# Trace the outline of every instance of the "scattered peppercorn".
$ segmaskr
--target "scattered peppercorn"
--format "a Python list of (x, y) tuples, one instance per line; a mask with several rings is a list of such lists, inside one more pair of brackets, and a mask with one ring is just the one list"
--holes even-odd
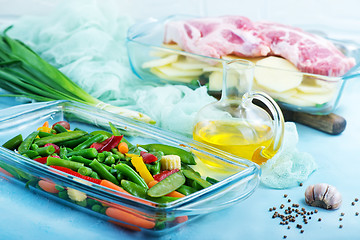
[(282, 237), (285, 239), (288, 237), (285, 235)]
[(352, 202), (351, 205), (354, 206), (355, 204), (355, 202)]
[(357, 198), (355, 198), (355, 202), (358, 202), (359, 199)]
[(343, 225), (339, 225), (339, 228), (343, 228)]
[(355, 215), (358, 216), (359, 214), (359, 212), (356, 212)]
[(322, 219), (320, 218), (318, 219), (319, 223)]
[(304, 230), (301, 230), (300, 233), (304, 233)]
[(341, 215), (342, 216), (344, 216), (346, 214), (342, 212)]
[(284, 198), (285, 198), (289, 195), (286, 194), (284, 194)]
[(299, 186), (303, 186), (303, 183), (300, 183)]
[(291, 202), (291, 199), (288, 199), (288, 202)]
[(313, 211), (316, 213), (318, 213), (318, 210), (316, 209)]
[(340, 218), (339, 217), (339, 221), (342, 221), (344, 219)]

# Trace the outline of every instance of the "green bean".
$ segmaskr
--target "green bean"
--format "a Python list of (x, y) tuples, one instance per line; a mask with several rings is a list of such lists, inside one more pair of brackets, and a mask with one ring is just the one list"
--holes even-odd
[(40, 131), (39, 132), (38, 136), (41, 138), (51, 136), (53, 136), (53, 134), (51, 133)]
[(196, 181), (192, 180), (191, 185), (191, 187), (197, 190), (203, 190), (201, 189), (205, 188)]
[(69, 198), (67, 192), (68, 191), (60, 191), (58, 194), (59, 197), (66, 200)]
[(29, 150), (25, 152), (22, 154), (22, 155), (27, 157), (33, 159), (39, 156), (38, 152), (34, 150)]
[(93, 170), (93, 171), (97, 172), (100, 177), (114, 183), (114, 184), (119, 185), (119, 183), (115, 176), (114, 176), (100, 163), (95, 159), (89, 165)]
[(97, 159), (99, 162), (103, 162), (105, 159), (105, 153), (103, 152), (99, 153), (98, 152)]
[(58, 166), (60, 166), (72, 169), (72, 170), (76, 171), (80, 168), (84, 166), (84, 164), (82, 163), (71, 161), (66, 160), (58, 158), (50, 157), (48, 157), (47, 160), (47, 165), (49, 166), (53, 165)]
[(77, 151), (73, 151), (67, 154), (67, 157), (73, 156), (78, 155), (76, 156), (81, 156), (87, 158), (95, 158), (97, 156), (98, 152), (95, 148), (88, 148), (86, 149), (82, 149)]
[(68, 152), (66, 147), (60, 147), (59, 154), (60, 158), (62, 159), (69, 160), (67, 156), (66, 156)]
[(22, 135), (20, 134), (18, 135), (17, 135), (6, 142), (1, 146), (10, 150), (14, 150), (18, 148), (23, 141)]
[(73, 131), (69, 132), (66, 132), (60, 133), (50, 136), (34, 140), (36, 141), (34, 142), (40, 146), (42, 146), (48, 143), (56, 143), (71, 140), (78, 138), (88, 133), (80, 131), (79, 131)]
[(85, 167), (81, 167), (78, 169), (78, 173), (80, 173), (82, 175), (86, 176), (90, 176), (93, 171), (91, 170), (93, 169), (83, 166)]
[(67, 147), (72, 148), (77, 146), (91, 137), (91, 135), (87, 134), (85, 135), (75, 139), (61, 142), (58, 143), (59, 146), (63, 146)]
[(182, 186), (175, 190), (187, 196), (188, 195), (189, 195), (199, 190), (196, 189), (186, 185), (182, 185)]
[(21, 142), (20, 146), (18, 147), (18, 151), (21, 155), (22, 154), (26, 151), (30, 149), (30, 147), (33, 143), (35, 139), (39, 132), (40, 131), (35, 131), (33, 132), (26, 137), (23, 142)]
[[(71, 156), (70, 159), (72, 161), (83, 163), (85, 166), (89, 166), (92, 161), (92, 160), (85, 158), (81, 156)], [(112, 168), (111, 167), (101, 163), (108, 171)]]
[(131, 181), (125, 180), (121, 180), (121, 185), (125, 191), (126, 191), (133, 195), (138, 197), (145, 198), (147, 197), (147, 188), (144, 187)]
[(91, 146), (91, 144), (95, 143), (96, 142), (102, 142), (104, 138), (105, 137), (101, 134), (98, 134), (89, 138), (85, 141), (80, 144), (74, 148), (72, 149), (75, 151), (79, 150), (84, 149)]
[(182, 170), (182, 171), (186, 178), (188, 178), (192, 180), (193, 180), (199, 184), (204, 188), (211, 186), (212, 184), (198, 176), (195, 172), (188, 170)]
[(210, 182), (212, 184), (218, 183), (220, 181), (215, 179), (214, 178), (208, 177), (207, 178), (206, 176), (206, 181)]
[(135, 183), (146, 188), (148, 188), (147, 184), (146, 183), (143, 178), (141, 178), (139, 174), (133, 169), (129, 166), (127, 164), (121, 163), (114, 166), (115, 170), (116, 169), (124, 175), (130, 180)]
[(82, 163), (87, 166), (89, 166), (89, 165), (92, 161), (92, 160), (85, 158), (81, 156), (75, 155), (76, 156), (71, 156), (69, 159), (69, 160)]
[(160, 197), (170, 193), (170, 192), (174, 191), (184, 184), (186, 179), (185, 178), (181, 171), (179, 171), (170, 175), (161, 181), (156, 184), (146, 192), (151, 197)]
[(56, 132), (57, 133), (68, 132), (68, 131), (65, 127), (60, 124), (55, 124), (57, 125), (53, 126), (53, 128)]
[(96, 172), (95, 171), (92, 171), (91, 175), (90, 173), (90, 177), (97, 179), (101, 179), (100, 178)]
[(48, 145), (50, 146), (43, 147), (39, 147), (39, 148), (35, 150), (38, 154), (39, 155), (43, 157), (48, 156), (54, 153), (55, 151), (55, 149), (53, 145)]
[(160, 151), (162, 152), (166, 155), (177, 155), (181, 158), (181, 162), (191, 165), (196, 165), (196, 162), (193, 154), (183, 149), (172, 146), (161, 144), (149, 144), (145, 145), (138, 145), (143, 148), (149, 152), (156, 152)]
[(180, 199), (177, 197), (162, 196), (160, 197), (149, 197), (146, 199), (159, 203), (167, 203)]
[(147, 168), (153, 176), (154, 175), (159, 174), (161, 170), (161, 166), (160, 161), (158, 161), (152, 164), (145, 164)]

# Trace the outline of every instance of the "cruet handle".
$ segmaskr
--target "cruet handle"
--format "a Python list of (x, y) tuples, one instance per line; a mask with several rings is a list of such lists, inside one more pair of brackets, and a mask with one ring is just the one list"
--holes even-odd
[(272, 141), (268, 147), (262, 146), (255, 150), (251, 159), (255, 162), (265, 162), (269, 159), (273, 157), (279, 150), (282, 144), (284, 133), (284, 118), (281, 110), (277, 103), (268, 95), (265, 93), (257, 91), (251, 91), (244, 94), (242, 100), (244, 104), (249, 101), (256, 99), (260, 101), (265, 104), (265, 105), (270, 111), (273, 117), (274, 121), (274, 136)]

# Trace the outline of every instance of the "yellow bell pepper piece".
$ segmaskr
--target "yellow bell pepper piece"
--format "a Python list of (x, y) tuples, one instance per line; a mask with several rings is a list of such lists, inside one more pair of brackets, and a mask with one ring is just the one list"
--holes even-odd
[(154, 179), (143, 161), (143, 158), (140, 156), (132, 156), (131, 158), (131, 162), (141, 177), (145, 180), (146, 184), (154, 180)]

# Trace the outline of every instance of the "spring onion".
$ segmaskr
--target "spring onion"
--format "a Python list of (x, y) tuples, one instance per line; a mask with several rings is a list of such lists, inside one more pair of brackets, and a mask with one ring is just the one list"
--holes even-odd
[(76, 101), (103, 109), (107, 111), (145, 122), (154, 124), (154, 122), (150, 117), (142, 113), (124, 108), (111, 105), (103, 102), (93, 97), (57, 69), (43, 59), (21, 41), (13, 39), (6, 35), (8, 28), (0, 37), (0, 87), (13, 94), (5, 96), (18, 96), (30, 98), (39, 101), (66, 100)]

